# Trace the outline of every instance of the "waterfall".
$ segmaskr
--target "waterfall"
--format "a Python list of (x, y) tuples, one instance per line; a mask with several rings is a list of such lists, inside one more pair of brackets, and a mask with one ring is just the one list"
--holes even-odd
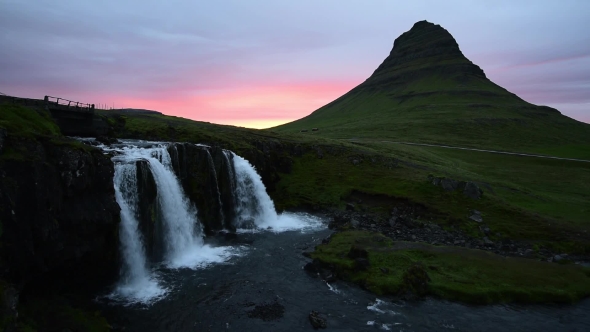
[(268, 194), (260, 176), (249, 162), (243, 158), (237, 155), (232, 153), (235, 172), (236, 186), (236, 202), (235, 206), (236, 214), (236, 228), (241, 229), (270, 229), (275, 232), (310, 229), (321, 227), (321, 221), (319, 218), (305, 214), (283, 213), (279, 215), (276, 213), (274, 203)]
[(112, 149), (104, 148), (118, 153), (113, 159), (115, 166), (114, 184), (117, 202), (121, 208), (121, 228), (120, 237), (123, 262), (121, 279), (113, 297), (123, 297), (138, 301), (152, 299), (166, 292), (157, 286), (153, 273), (149, 270), (142, 236), (139, 230), (138, 191), (137, 161), (146, 161), (156, 186), (156, 197), (158, 208), (156, 220), (153, 221), (163, 230), (162, 234), (157, 234), (162, 240), (164, 247), (164, 263), (167, 267), (174, 268), (188, 267), (193, 268), (201, 267), (211, 263), (222, 262), (232, 255), (228, 247), (212, 247), (203, 244), (203, 235), (200, 224), (197, 219), (197, 210), (185, 195), (178, 179), (173, 170), (173, 161), (165, 144), (153, 144), (142, 147), (131, 145)]
[(121, 162), (115, 164), (114, 184), (116, 200), (121, 209), (120, 240), (123, 263), (121, 274), (121, 279), (113, 295), (115, 297), (122, 296), (136, 302), (143, 302), (146, 300), (163, 295), (165, 292), (152, 277), (147, 267), (146, 257), (140, 233), (138, 229), (137, 210), (138, 201), (137, 180), (137, 167), (135, 163), (125, 163)]
[[(148, 303), (165, 295), (168, 290), (160, 285), (158, 276), (172, 269), (187, 267), (193, 269), (227, 261), (231, 256), (243, 254), (244, 247), (214, 246), (204, 245), (202, 225), (197, 219), (197, 209), (186, 195), (174, 169), (187, 169), (176, 165), (187, 163), (186, 146), (182, 145), (169, 149), (170, 143), (134, 142), (129, 141), (121, 145), (110, 147), (101, 146), (104, 150), (113, 153), (112, 159), (115, 165), (114, 184), (116, 200), (121, 209), (120, 244), (122, 259), (121, 278), (111, 298), (123, 299), (132, 303)], [(267, 193), (260, 176), (248, 161), (230, 151), (218, 150), (222, 154), (220, 162), (227, 166), (220, 168), (220, 174), (227, 172), (227, 176), (222, 176), (224, 197), (222, 200), (220, 185), (211, 153), (207, 149), (207, 155), (197, 154), (198, 158), (209, 165), (209, 174), (215, 181), (207, 182), (212, 186), (217, 186), (214, 199), (222, 208), (224, 200), (228, 203), (227, 224), (234, 220), (237, 228), (254, 230), (270, 229), (277, 231), (301, 229), (319, 223), (309, 217), (285, 213), (277, 216), (273, 202)], [(202, 175), (198, 173), (185, 174), (188, 178)], [(227, 229), (234, 230), (234, 225), (228, 224)], [(158, 254), (154, 254), (154, 249), (157, 244)], [(169, 269), (160, 269), (162, 264)], [(223, 218), (223, 211), (217, 218)]]
[[(165, 232), (165, 241), (167, 262), (172, 266), (182, 266), (182, 261), (186, 259), (187, 251), (197, 250), (203, 245), (202, 237), (202, 233), (196, 218), (196, 210), (186, 197), (175, 174), (173, 173), (170, 156), (166, 148), (160, 148), (155, 151), (154, 156), (147, 157), (157, 188), (157, 197), (162, 215)], [(158, 160), (162, 160), (161, 164)]]
[(267, 193), (260, 176), (249, 162), (240, 156), (233, 154), (233, 158), (236, 180), (236, 228), (272, 227), (278, 219), (273, 202)]

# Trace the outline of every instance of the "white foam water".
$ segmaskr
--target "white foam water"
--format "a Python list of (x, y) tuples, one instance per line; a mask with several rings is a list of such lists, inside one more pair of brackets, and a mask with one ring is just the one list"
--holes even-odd
[(145, 303), (155, 298), (161, 297), (166, 293), (166, 289), (160, 286), (147, 267), (145, 252), (142, 242), (141, 235), (138, 229), (138, 222), (136, 216), (138, 200), (137, 183), (137, 172), (135, 162), (131, 163), (119, 163), (115, 165), (114, 183), (116, 199), (121, 209), (120, 240), (123, 262), (123, 266), (121, 272), (121, 279), (110, 297), (114, 299), (124, 298), (133, 303)]
[(264, 230), (270, 230), (274, 232), (280, 232), (298, 230), (306, 231), (321, 228), (324, 224), (319, 217), (304, 213), (287, 213), (277, 214), (272, 200), (267, 193), (260, 176), (249, 162), (240, 156), (233, 154), (236, 182), (236, 214), (237, 218), (236, 227), (239, 232), (248, 232)]

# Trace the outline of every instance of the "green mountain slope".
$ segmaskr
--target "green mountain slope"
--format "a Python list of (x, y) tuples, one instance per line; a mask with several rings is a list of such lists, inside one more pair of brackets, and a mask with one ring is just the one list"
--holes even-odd
[[(446, 144), (537, 152), (549, 146), (583, 147), (590, 145), (590, 125), (572, 119), (549, 107), (530, 104), (489, 80), (481, 68), (474, 64), (463, 55), (451, 34), (442, 27), (422, 20), (397, 38), (390, 54), (368, 79), (341, 97), (317, 110), (308, 116), (272, 129), (278, 131), (295, 133), (305, 129), (310, 130), (305, 135), (313, 134), (331, 138), (350, 139), (371, 139)], [(312, 132), (311, 127), (320, 129)]]

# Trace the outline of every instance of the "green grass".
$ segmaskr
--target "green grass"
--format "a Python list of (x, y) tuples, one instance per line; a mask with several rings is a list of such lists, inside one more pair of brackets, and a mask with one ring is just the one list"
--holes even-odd
[[(405, 242), (395, 242), (384, 236), (376, 233), (350, 231), (334, 234), (329, 244), (323, 244), (318, 246), (312, 256), (327, 264), (334, 265), (339, 275), (349, 281), (361, 284), (369, 290), (378, 294), (396, 295), (404, 286), (403, 275), (412, 266), (418, 264), (423, 266), (431, 280), (429, 284), (428, 294), (445, 299), (480, 304), (517, 302), (526, 303), (546, 303), (553, 302), (570, 303), (586, 297), (590, 295), (590, 269), (574, 265), (562, 265), (519, 258), (507, 258), (479, 250), (451, 247), (441, 247)], [(352, 245), (366, 249), (370, 266), (366, 272), (354, 269), (354, 261), (346, 256)], [(389, 272), (384, 273), (381, 268)]]
[[(428, 151), (415, 147), (401, 146), (402, 151), (398, 154), (390, 151), (389, 155), (398, 157), (420, 165), (428, 165), (430, 169), (423, 169), (380, 159), (384, 152), (371, 154), (367, 151), (354, 157), (344, 156), (325, 156), (321, 159), (311, 153), (295, 160), (292, 173), (281, 176), (277, 192), (272, 196), (279, 208), (290, 208), (302, 206), (321, 208), (343, 205), (348, 196), (355, 191), (390, 197), (392, 202), (380, 210), (388, 212), (395, 206), (395, 198), (406, 198), (414, 203), (424, 205), (432, 211), (432, 222), (449, 227), (459, 227), (473, 236), (483, 236), (477, 231), (479, 224), (468, 219), (470, 210), (477, 209), (484, 214), (484, 222), (492, 231), (494, 240), (510, 238), (553, 246), (557, 250), (573, 252), (590, 252), (590, 244), (587, 239), (590, 226), (588, 219), (590, 212), (586, 203), (590, 197), (587, 181), (580, 181), (588, 178), (590, 169), (581, 163), (568, 162), (570, 168), (564, 171), (560, 162), (534, 163), (529, 164), (520, 157), (485, 154), (477, 159), (463, 151), (454, 152)], [(428, 174), (433, 172), (461, 180), (469, 180), (490, 183), (494, 192), (486, 191), (481, 199), (473, 200), (458, 192), (446, 192), (427, 181)], [(363, 161), (356, 167), (350, 160), (355, 158)], [(538, 174), (548, 174), (546, 178), (539, 178)], [(563, 173), (560, 177), (552, 172)], [(500, 163), (504, 167), (494, 167)]]
[(6, 129), (10, 135), (31, 138), (39, 135), (48, 136), (61, 136), (59, 128), (53, 120), (48, 112), (34, 109), (18, 105), (6, 104), (2, 104), (0, 107), (0, 127)]

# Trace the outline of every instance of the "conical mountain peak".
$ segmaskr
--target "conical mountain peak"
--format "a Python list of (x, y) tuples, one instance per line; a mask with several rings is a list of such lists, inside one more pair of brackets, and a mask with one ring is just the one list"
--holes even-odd
[(389, 55), (364, 84), (369, 85), (386, 85), (402, 81), (407, 82), (425, 75), (438, 74), (457, 77), (464, 81), (470, 77), (486, 78), (484, 71), (466, 58), (460, 50), (456, 41), (448, 31), (439, 25), (424, 21), (419, 21), (408, 31), (404, 33), (397, 38)]
[(386, 139), (405, 142), (450, 143), (460, 146), (481, 146), (508, 149), (515, 144), (552, 144), (555, 137), (561, 137), (569, 142), (588, 142), (589, 126), (563, 116), (556, 109), (532, 105), (489, 80), (481, 69), (464, 56), (453, 36), (441, 26), (425, 21), (419, 21), (397, 38), (389, 55), (370, 77), (347, 93), (305, 117), (276, 128), (282, 131), (294, 131), (319, 128), (314, 134), (334, 138), (365, 138), (381, 140)]

